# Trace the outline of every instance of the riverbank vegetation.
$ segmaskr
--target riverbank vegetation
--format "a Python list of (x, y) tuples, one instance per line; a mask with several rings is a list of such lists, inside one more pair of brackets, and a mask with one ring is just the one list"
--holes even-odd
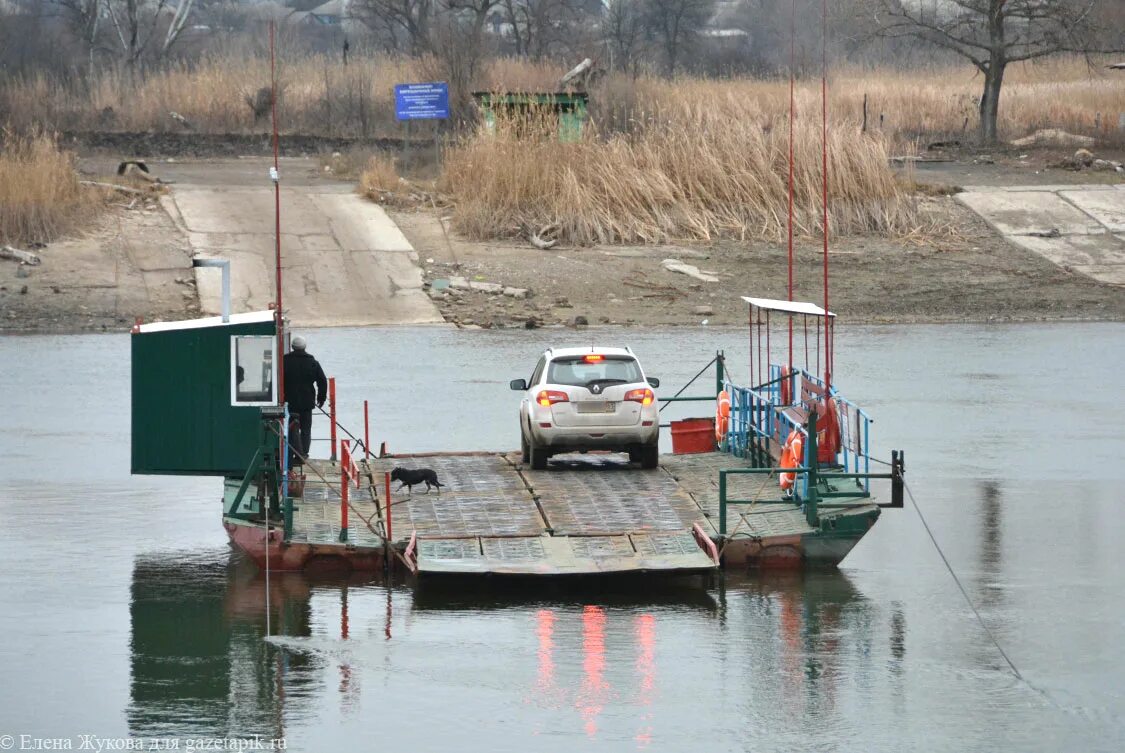
[(19, 245), (29, 243), (50, 241), (90, 220), (104, 204), (101, 192), (81, 185), (75, 167), (75, 156), (70, 152), (60, 149), (53, 135), (41, 132), (24, 136), (6, 132), (0, 135), (0, 244)]
[[(268, 100), (269, 60), (263, 54), (234, 54), (172, 64), (132, 75), (113, 68), (88, 78), (70, 79), (40, 72), (0, 77), (0, 118), (17, 131), (37, 127), (66, 131), (185, 132), (226, 133), (263, 132), (269, 129)], [(351, 59), (347, 65), (328, 55), (311, 53), (281, 57), (279, 106), (280, 126), (284, 132), (335, 137), (373, 138), (403, 136), (406, 129), (394, 118), (393, 87), (396, 82), (446, 79), (444, 62), (435, 57), (371, 56)], [(838, 66), (829, 75), (831, 122), (881, 134), (898, 149), (914, 142), (975, 138), (978, 121), (980, 76), (970, 65), (935, 64), (911, 69)], [(1101, 60), (1072, 57), (1010, 65), (998, 118), (999, 138), (1007, 141), (1043, 128), (1056, 128), (1118, 144), (1125, 143), (1120, 117), (1125, 111), (1125, 71), (1107, 70)], [(728, 113), (733, 105), (757, 121), (772, 120), (788, 106), (788, 81), (774, 76), (714, 78), (680, 75), (672, 79), (644, 73), (609, 72), (590, 84), (591, 116), (603, 134), (629, 131), (636, 121), (667, 111), (716, 109)], [(472, 91), (554, 91), (567, 64), (504, 58), (483, 62), (455, 99)], [(819, 118), (819, 77), (800, 78), (801, 118)], [(463, 103), (459, 110), (463, 122), (444, 125), (447, 132), (472, 129), (475, 109)], [(429, 124), (415, 124), (415, 136), (428, 133)]]

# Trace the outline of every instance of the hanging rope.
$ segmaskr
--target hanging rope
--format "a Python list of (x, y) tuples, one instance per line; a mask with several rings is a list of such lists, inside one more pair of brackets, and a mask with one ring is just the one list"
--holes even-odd
[(949, 573), (981, 626), (1016, 678), (1038, 692), (1042, 693), (1025, 679), (1008, 655), (1001, 646), (995, 636), (984, 621), (965, 588), (952, 567), (928, 524), (909, 487), (904, 481), (903, 486), (930, 539)]

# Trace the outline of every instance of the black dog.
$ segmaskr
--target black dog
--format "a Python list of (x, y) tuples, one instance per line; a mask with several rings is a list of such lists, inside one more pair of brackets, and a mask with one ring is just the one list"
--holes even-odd
[(429, 468), (411, 469), (396, 467), (390, 473), (391, 480), (400, 482), (399, 492), (404, 487), (408, 488), (408, 493), (412, 492), (412, 486), (417, 484), (426, 483), (427, 492), (433, 487), (437, 487), (440, 494), (440, 488), (444, 485), (439, 482), (435, 471)]

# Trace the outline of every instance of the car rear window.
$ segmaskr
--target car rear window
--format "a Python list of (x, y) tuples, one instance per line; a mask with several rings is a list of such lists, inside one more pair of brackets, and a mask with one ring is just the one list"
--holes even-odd
[(590, 363), (585, 361), (583, 355), (556, 359), (551, 362), (548, 372), (547, 383), (552, 384), (575, 386), (584, 386), (592, 382), (601, 380), (619, 383), (635, 383), (643, 381), (639, 365), (635, 359), (627, 356), (607, 356), (601, 361)]

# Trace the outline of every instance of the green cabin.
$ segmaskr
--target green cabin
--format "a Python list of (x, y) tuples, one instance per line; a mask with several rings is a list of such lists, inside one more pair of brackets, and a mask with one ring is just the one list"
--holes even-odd
[(557, 133), (560, 142), (575, 142), (580, 140), (588, 117), (588, 94), (583, 92), (527, 93), (474, 92), (473, 97), (481, 109), (486, 127), (489, 133), (495, 132), (497, 118), (529, 117), (536, 112), (552, 112), (557, 119)]
[(132, 474), (242, 476), (250, 465), (261, 440), (261, 407), (277, 405), (278, 370), (276, 320), (272, 310), (218, 317), (138, 325), (133, 331), (131, 347), (132, 411)]

